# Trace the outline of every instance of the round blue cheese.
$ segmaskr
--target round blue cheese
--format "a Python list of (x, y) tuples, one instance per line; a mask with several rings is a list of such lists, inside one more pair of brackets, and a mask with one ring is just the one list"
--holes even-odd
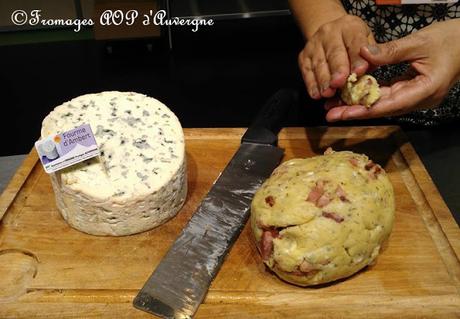
[(84, 124), (90, 124), (100, 150), (100, 156), (88, 160), (51, 174), (51, 179), (56, 198), (57, 206), (65, 220), (73, 227), (88, 234), (117, 236), (133, 234), (144, 231), (159, 225), (175, 215), (184, 203), (187, 190), (184, 136), (180, 122), (173, 112), (158, 100), (138, 93), (114, 91), (83, 95), (56, 107), (43, 121), (41, 133), (42, 138), (69, 130)]

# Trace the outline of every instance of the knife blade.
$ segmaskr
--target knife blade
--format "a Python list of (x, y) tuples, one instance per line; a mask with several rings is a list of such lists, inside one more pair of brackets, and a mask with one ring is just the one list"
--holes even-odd
[(242, 138), (242, 142), (239, 148), (201, 203), (186, 226), (133, 301), (134, 307), (164, 318), (192, 318), (205, 296), (225, 257), (242, 230), (249, 216), (250, 203), (255, 192), (281, 161), (284, 151), (277, 147), (277, 134), (281, 127), (281, 122), (290, 108), (297, 100), (296, 91), (285, 89), (279, 91), (268, 100)]

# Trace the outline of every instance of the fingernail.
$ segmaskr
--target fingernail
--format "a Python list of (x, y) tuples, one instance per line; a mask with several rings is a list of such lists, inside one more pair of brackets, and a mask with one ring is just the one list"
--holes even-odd
[(310, 90), (310, 95), (313, 99), (314, 98), (318, 97), (319, 93), (317, 89), (318, 88), (314, 88)]
[(321, 92), (323, 92), (327, 90), (330, 86), (330, 83), (328, 82), (324, 82), (321, 86)]
[(340, 78), (342, 75), (340, 72), (335, 72), (334, 74), (333, 72), (332, 79), (332, 80), (336, 80)]
[(380, 49), (375, 45), (368, 45), (367, 48), (370, 53), (374, 55), (376, 55), (380, 53)]
[(364, 61), (362, 60), (358, 60), (356, 61), (352, 64), (352, 68), (353, 70), (362, 66), (363, 64), (364, 66)]

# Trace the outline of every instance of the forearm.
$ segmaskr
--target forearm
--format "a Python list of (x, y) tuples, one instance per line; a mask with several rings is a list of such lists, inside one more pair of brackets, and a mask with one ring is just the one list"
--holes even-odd
[(346, 14), (346, 12), (343, 6), (339, 0), (289, 0), (291, 11), (295, 18), (305, 38), (309, 39), (322, 25), (337, 19)]

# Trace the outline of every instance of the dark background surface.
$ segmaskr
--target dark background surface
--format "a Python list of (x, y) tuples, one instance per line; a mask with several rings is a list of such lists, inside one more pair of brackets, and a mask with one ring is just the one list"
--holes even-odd
[[(3, 63), (0, 78), (3, 93), (4, 114), (8, 119), (8, 126), (24, 129), (15, 132), (16, 141), (8, 141), (0, 151), (2, 155), (24, 153), (28, 151), (39, 134), (42, 119), (57, 105), (82, 94), (107, 90), (134, 91), (158, 98), (172, 109), (181, 120), (184, 127), (211, 127), (246, 126), (264, 100), (280, 87), (294, 87), (303, 85), (297, 68), (296, 55), (302, 44), (302, 39), (290, 17), (221, 21), (214, 26), (195, 33), (183, 28), (174, 33), (174, 49), (170, 51), (165, 38), (155, 40), (107, 41), (88, 40), (69, 42), (42, 43), (1, 47), (0, 53)], [(316, 113), (307, 120), (313, 124), (321, 122), (323, 117), (316, 115), (321, 108), (310, 108)], [(2, 127), (2, 133), (7, 132), (7, 127)], [(147, 44), (152, 45), (152, 51), (148, 50)]]
[[(2, 66), (0, 74), (2, 124), (0, 130), (3, 141), (0, 156), (28, 153), (39, 135), (42, 119), (56, 106), (72, 98), (83, 94), (108, 90), (134, 91), (158, 98), (172, 109), (180, 119), (184, 127), (242, 127), (247, 126), (265, 100), (278, 89), (284, 87), (298, 88), (302, 95), (300, 108), (291, 112), (287, 126), (313, 126), (326, 125), (321, 101), (311, 101), (305, 95), (302, 81), (297, 65), (297, 55), (303, 46), (303, 40), (290, 16), (272, 17), (218, 21), (213, 27), (202, 28), (196, 34), (185, 28), (173, 29), (173, 51), (169, 50), (166, 37), (155, 39), (112, 41), (83, 40), (68, 42), (40, 43), (0, 47), (0, 59)], [(456, 183), (460, 181), (460, 171), (457, 166), (460, 160), (460, 129), (454, 124), (447, 127), (426, 129), (410, 127), (404, 128), (451, 210), (460, 221), (460, 194)], [(339, 125), (393, 124), (385, 120), (338, 123)]]

